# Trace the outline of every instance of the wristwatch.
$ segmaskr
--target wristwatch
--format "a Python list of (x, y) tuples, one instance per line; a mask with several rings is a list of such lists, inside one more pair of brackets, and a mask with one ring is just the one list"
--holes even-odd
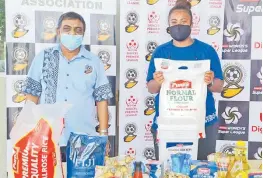
[(107, 129), (104, 129), (100, 130), (100, 135), (105, 136), (109, 135), (108, 134), (108, 130)]

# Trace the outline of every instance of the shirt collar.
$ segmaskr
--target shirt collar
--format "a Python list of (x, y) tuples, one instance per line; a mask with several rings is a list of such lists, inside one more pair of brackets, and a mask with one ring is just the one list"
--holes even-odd
[[(85, 57), (84, 58), (88, 59), (92, 58), (90, 56), (90, 52), (89, 51), (85, 49), (84, 45), (81, 45), (80, 50), (77, 56), (73, 58)], [(62, 53), (60, 46), (61, 45), (57, 45), (53, 48), (54, 52), (56, 50), (57, 52), (58, 50), (61, 55)]]

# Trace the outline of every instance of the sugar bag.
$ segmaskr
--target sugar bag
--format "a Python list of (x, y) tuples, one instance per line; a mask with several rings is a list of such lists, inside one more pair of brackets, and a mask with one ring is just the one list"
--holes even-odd
[(10, 134), (12, 146), (13, 150), (12, 151), (11, 165), (7, 175), (10, 178), (64, 178), (62, 169), (60, 150), (58, 145), (61, 133), (64, 126), (63, 123), (63, 118), (68, 109), (69, 109), (70, 105), (66, 104), (38, 105), (36, 105), (32, 102), (28, 101), (24, 106), (17, 119), (16, 123), (13, 128)]
[(108, 138), (109, 137), (103, 136), (89, 136), (88, 134), (82, 133), (71, 133), (67, 146), (67, 178), (94, 178), (95, 176), (95, 170), (96, 166), (103, 166), (105, 161), (106, 146)]
[(210, 70), (210, 60), (188, 61), (178, 61), (166, 59), (156, 58), (155, 63), (156, 71), (162, 71), (165, 79), (162, 85), (160, 92), (159, 109), (160, 117), (168, 117), (172, 118), (189, 117), (195, 118), (198, 120), (200, 133), (205, 138), (205, 126), (206, 106), (207, 86), (204, 80), (205, 71), (206, 72)]

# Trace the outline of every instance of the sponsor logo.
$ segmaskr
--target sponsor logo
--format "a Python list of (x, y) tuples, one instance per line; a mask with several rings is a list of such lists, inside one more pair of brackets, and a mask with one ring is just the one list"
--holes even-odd
[(220, 31), (219, 24), (220, 26), (220, 20), (219, 16), (212, 16), (211, 18), (210, 16), (209, 23), (210, 27), (207, 31), (207, 34), (210, 35), (214, 35)]
[(128, 81), (126, 82), (125, 82), (124, 86), (125, 84), (125, 88), (130, 89), (134, 87), (138, 82), (137, 80), (136, 82), (136, 80), (138, 76), (138, 72), (134, 69), (128, 69), (126, 73), (126, 77)]
[(232, 98), (236, 96), (242, 92), (244, 88), (244, 86), (241, 86), (240, 83), (243, 83), (245, 78), (246, 78), (246, 74), (245, 70), (242, 65), (239, 64), (239, 63), (236, 63), (232, 64), (227, 64), (223, 67), (224, 69), (224, 79), (226, 84), (223, 88), (223, 92), (222, 90), (221, 95), (224, 98)]
[(153, 139), (153, 136), (151, 132), (151, 128), (153, 123), (154, 122), (150, 121), (146, 124), (145, 125), (145, 131), (144, 140), (147, 141), (151, 141), (152, 143)]
[(133, 96), (131, 96), (127, 99), (126, 100), (126, 109), (125, 114), (126, 118), (128, 116), (136, 116), (138, 115), (138, 111), (137, 107), (138, 103), (138, 99)]
[(200, 17), (197, 13), (193, 13), (193, 24), (191, 34), (194, 35), (199, 35), (200, 31)]
[(254, 48), (257, 49), (262, 49), (262, 42), (254, 42)]
[(150, 41), (149, 43), (148, 41), (147, 48), (146, 46), (148, 54), (145, 56), (146, 61), (150, 62), (149, 61), (151, 60), (152, 54), (158, 45), (156, 42), (152, 41)]
[(239, 111), (238, 107), (232, 107), (232, 108), (227, 106), (225, 109), (225, 110), (221, 115), (224, 120), (226, 125), (231, 125), (229, 126), (219, 126), (219, 128), (218, 133), (221, 134), (241, 135), (245, 135), (247, 130), (246, 127), (238, 127), (237, 125), (241, 119), (242, 118), (242, 114)]
[(160, 16), (157, 12), (153, 11), (149, 13), (148, 16), (148, 23), (147, 32), (151, 34), (156, 34), (160, 33), (160, 26), (159, 19), (160, 21)]
[[(99, 118), (97, 114), (96, 113), (95, 119), (98, 125), (95, 127), (96, 132), (99, 133), (100, 131)], [(109, 119), (108, 123), (109, 121), (108, 128), (110, 128), (111, 124), (110, 123), (112, 119), (112, 116), (110, 112), (108, 112), (108, 121)]]
[(139, 26), (137, 24), (139, 20), (139, 17), (137, 13), (135, 12), (129, 12), (126, 17), (126, 20), (128, 24), (125, 28), (125, 30), (127, 33), (131, 33), (137, 30)]
[(260, 6), (246, 6), (243, 4), (238, 4), (236, 8), (236, 13), (245, 13), (249, 14), (254, 13), (262, 13), (262, 7)]
[(15, 28), (12, 32), (12, 36), (15, 38), (20, 38), (24, 36), (28, 33), (29, 30), (27, 29), (26, 28), (28, 24), (28, 20), (26, 16), (23, 14), (16, 14), (14, 18), (13, 19), (13, 23), (15, 27)]
[(111, 56), (109, 52), (105, 50), (102, 50), (98, 52), (98, 56), (102, 62), (104, 66), (104, 70), (107, 71), (111, 66)]
[(81, 9), (98, 10), (102, 10), (102, 8), (103, 2), (101, 1), (97, 2), (99, 1), (87, 0), (89, 1), (83, 0), (66, 0), (62, 1), (60, 0), (56, 0), (40, 1), (42, 0), (33, 1), (23, 0), (21, 4), (23, 6), (34, 6), (50, 8), (50, 7), (57, 8), (70, 8)]
[(146, 0), (147, 4), (152, 5), (156, 4), (159, 0)]
[(260, 125), (256, 124), (258, 125), (254, 125), (251, 127), (251, 131), (254, 133), (258, 133), (262, 134), (262, 113), (260, 113), (260, 115), (259, 119), (261, 123)]
[(209, 3), (210, 8), (222, 8), (222, 2), (223, 4), (222, 0), (210, 0)]
[(17, 80), (13, 85), (14, 90), (16, 93), (16, 94), (12, 96), (12, 101), (15, 103), (20, 103), (24, 101), (25, 101), (26, 97), (26, 93), (25, 95), (24, 91), (26, 87), (26, 83), (25, 80)]
[(223, 33), (227, 42), (227, 44), (224, 44), (223, 47), (223, 53), (247, 53), (248, 51), (248, 44), (238, 44), (240, 43), (244, 43), (243, 39), (242, 41), (241, 39), (245, 32), (244, 31), (241, 27), (240, 23), (234, 23), (236, 24), (228, 23), (226, 28)]
[(235, 144), (233, 143), (231, 144), (226, 144), (221, 147), (220, 150), (221, 153), (224, 153), (228, 155), (233, 155), (234, 157), (235, 153)]
[(16, 47), (13, 52), (14, 62), (13, 67), (13, 71), (20, 71), (26, 69), (28, 65), (28, 57), (29, 53), (28, 50), (22, 47)]
[(137, 127), (135, 123), (128, 123), (125, 127), (125, 133), (128, 135), (124, 136), (124, 142), (131, 142), (137, 137), (136, 133), (137, 131)]
[(181, 80), (176, 80), (178, 81), (171, 82), (170, 85), (170, 89), (174, 89), (185, 88), (192, 88), (192, 84), (191, 81)]
[(155, 100), (154, 96), (150, 96), (146, 98), (145, 101), (145, 106), (147, 107), (144, 111), (144, 115), (148, 116), (153, 114), (154, 112), (155, 114)]
[(98, 27), (99, 33), (97, 39), (98, 37), (98, 41), (106, 41), (111, 37), (110, 33), (111, 27), (110, 23), (106, 20), (99, 20), (98, 23)]
[(254, 154), (254, 158), (258, 160), (262, 160), (262, 148), (260, 147), (256, 150), (258, 151)]
[(140, 0), (127, 0), (127, 4), (132, 5), (140, 5)]
[(56, 19), (55, 19), (52, 17), (47, 17), (43, 20), (43, 24), (44, 30), (42, 34), (42, 39), (46, 41), (48, 41), (53, 40), (56, 36), (56, 27), (57, 23)]
[(244, 31), (241, 27), (239, 23), (234, 24), (230, 23), (228, 23), (227, 27), (224, 31), (224, 35), (225, 35), (228, 42), (233, 42), (231, 41), (239, 42), (241, 38), (241, 37), (244, 33)]
[(161, 64), (161, 69), (167, 70), (169, 67), (169, 63), (166, 59), (166, 61), (163, 60)]
[(259, 80), (261, 85), (259, 86), (257, 86), (253, 87), (253, 89), (252, 94), (255, 95), (261, 95), (262, 93), (262, 66), (260, 70), (260, 71), (257, 72), (256, 76), (257, 78), (255, 79)]
[(200, 175), (210, 175), (210, 169), (206, 168), (198, 168), (197, 173)]
[(139, 43), (134, 40), (129, 41), (126, 45), (127, 49), (126, 58), (127, 61), (138, 61), (140, 57), (139, 56), (138, 49), (139, 47)]
[(15, 173), (19, 173), (19, 161), (18, 157), (19, 155), (18, 154), (20, 150), (20, 149), (16, 147), (14, 148), (13, 149), (12, 164), (12, 168), (14, 172)]
[(133, 157), (137, 156), (136, 155), (136, 149), (134, 148), (129, 148), (125, 151), (125, 155)]
[(146, 147), (148, 148), (145, 148), (143, 152), (143, 156), (148, 160), (155, 160), (155, 153), (154, 148), (150, 147)]

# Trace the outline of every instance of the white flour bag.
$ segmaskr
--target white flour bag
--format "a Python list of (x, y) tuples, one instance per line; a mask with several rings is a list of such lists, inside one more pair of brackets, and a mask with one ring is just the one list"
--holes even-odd
[(20, 113), (14, 126), (10, 134), (12, 145), (12, 154), (11, 161), (12, 165), (9, 166), (8, 177), (11, 178), (64, 178), (63, 174), (61, 160), (60, 149), (58, 144), (63, 127), (63, 119), (70, 106), (69, 104), (36, 105), (31, 102), (27, 102)]
[(162, 85), (160, 93), (159, 106), (159, 116), (169, 118), (179, 119), (183, 117), (190, 117), (194, 118), (198, 120), (200, 133), (201, 137), (205, 138), (205, 127), (206, 105), (207, 89), (207, 85), (204, 80), (205, 72), (210, 71), (210, 60), (186, 61), (179, 61), (166, 59), (156, 58), (155, 63), (156, 71), (162, 71), (164, 76), (164, 81)]

